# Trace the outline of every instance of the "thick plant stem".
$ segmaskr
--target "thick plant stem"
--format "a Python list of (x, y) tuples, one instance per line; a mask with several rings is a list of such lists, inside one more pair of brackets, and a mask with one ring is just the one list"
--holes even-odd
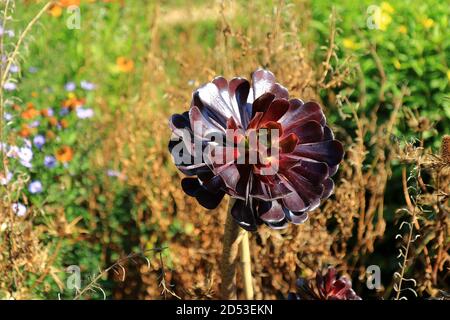
[(243, 231), (242, 239), (240, 243), (241, 259), (242, 272), (244, 284), (244, 288), (245, 298), (248, 300), (253, 300), (254, 296), (253, 287), (253, 281), (251, 271), (251, 260), (249, 242), (249, 237), (247, 231)]
[(235, 201), (234, 199), (230, 199), (226, 220), (223, 241), (223, 247), (222, 258), (220, 268), (222, 280), (220, 288), (220, 299), (233, 300), (237, 299), (236, 284), (236, 275), (238, 262), (238, 254), (241, 253), (241, 261), (245, 295), (246, 299), (253, 299), (253, 291), (251, 271), (251, 263), (248, 236), (247, 231), (241, 229), (233, 219), (230, 211)]
[(237, 300), (236, 287), (236, 274), (237, 258), (239, 250), (239, 240), (240, 228), (233, 219), (230, 212), (234, 203), (234, 199), (230, 199), (226, 220), (223, 241), (223, 247), (222, 258), (220, 268), (222, 281), (220, 288), (220, 293), (221, 299), (230, 300)]

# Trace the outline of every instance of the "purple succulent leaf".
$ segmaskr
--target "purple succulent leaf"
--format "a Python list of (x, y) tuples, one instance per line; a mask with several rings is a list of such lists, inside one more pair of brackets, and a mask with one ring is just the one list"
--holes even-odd
[(304, 104), (299, 100), (293, 98), (290, 102), (290, 107), (286, 113), (279, 121), (282, 125), (286, 132), (288, 132), (302, 123), (312, 120), (319, 122), (321, 125), (325, 125), (326, 121), (325, 115), (324, 115), (320, 105), (315, 102), (308, 102)]
[(259, 218), (268, 223), (277, 223), (282, 222), (285, 218), (285, 209), (277, 202), (279, 201), (273, 201), (269, 202), (265, 202), (266, 205), (259, 205), (258, 208), (258, 214)]
[(303, 212), (295, 213), (291, 211), (288, 211), (288, 213), (286, 216), (288, 220), (294, 224), (302, 224), (307, 221), (308, 217), (308, 213), (307, 212)]
[(260, 121), (260, 125), (263, 125), (268, 122), (277, 121), (286, 113), (289, 107), (289, 102), (285, 99), (274, 99), (270, 104), (268, 108), (266, 109), (262, 118)]
[(271, 104), (274, 100), (275, 99), (275, 95), (269, 92), (266, 92), (260, 96), (253, 102), (252, 109), (252, 119), (254, 119), (256, 114), (260, 113), (264, 114), (269, 108)]
[(335, 140), (329, 141), (323, 141), (314, 143), (300, 144), (296, 147), (294, 153), (299, 156), (310, 158), (322, 162), (326, 162), (329, 166), (333, 166), (339, 164), (343, 157), (344, 151), (342, 145), (339, 141)]
[(332, 179), (330, 177), (323, 182), (324, 190), (322, 195), (322, 199), (328, 199), (331, 195), (334, 189), (334, 183)]
[(236, 200), (231, 209), (231, 215), (239, 225), (243, 228), (248, 231), (256, 231), (257, 227), (257, 222), (252, 210), (251, 206), (242, 200)]
[(299, 139), (299, 144), (311, 143), (315, 142), (319, 142), (323, 140), (324, 132), (324, 128), (318, 122), (314, 120), (310, 120), (302, 123), (297, 126), (290, 131), (285, 131), (285, 133), (295, 133)]
[(270, 92), (274, 94), (277, 98), (281, 98), (288, 99), (288, 90), (279, 84), (275, 82), (275, 77), (272, 72), (267, 70), (259, 69), (252, 74), (252, 82), (253, 96), (255, 100), (265, 93)]

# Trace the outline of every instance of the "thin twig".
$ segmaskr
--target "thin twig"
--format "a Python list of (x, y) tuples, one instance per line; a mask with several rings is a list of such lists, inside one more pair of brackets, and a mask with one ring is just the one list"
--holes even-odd
[(49, 8), (53, 3), (54, 5), (54, 1), (49, 1), (38, 13), (29, 23), (20, 35), (20, 36), (10, 57), (8, 57), (7, 63), (3, 74), (1, 78), (1, 82), (0, 83), (2, 88), (6, 81), (11, 65), (18, 53), (22, 43), (28, 33), (34, 25), (40, 18)]
[[(145, 255), (146, 252), (152, 251), (161, 252), (164, 248), (155, 248), (142, 252), (131, 254), (118, 260), (113, 264), (107, 268), (101, 271), (91, 280), (89, 284), (82, 289), (78, 291), (73, 300), (77, 300), (81, 298), (86, 292), (91, 291), (95, 291), (95, 289), (102, 291), (99, 285), (97, 284), (100, 279), (111, 271), (118, 267), (124, 270), (122, 264), (127, 261), (132, 260), (139, 257), (144, 258), (148, 263), (148, 260)], [(121, 278), (124, 280), (125, 275)]]
[(330, 62), (335, 48), (334, 41), (335, 43), (336, 30), (335, 26), (336, 22), (336, 14), (335, 7), (333, 7), (332, 12), (330, 18), (330, 32), (329, 43), (325, 61), (323, 62), (324, 68), (325, 68), (319, 81), (319, 83), (323, 83), (328, 75), (328, 71), (332, 69)]
[(412, 242), (414, 242), (413, 235), (414, 228), (412, 224), (415, 224), (417, 211), (415, 206), (412, 202), (409, 193), (407, 183), (406, 171), (406, 167), (402, 167), (402, 181), (404, 196), (408, 207), (408, 211), (412, 214), (411, 221), (409, 225), (409, 230), (408, 237), (406, 241), (406, 246), (403, 253), (403, 260), (401, 266), (401, 270), (399, 276), (399, 282), (396, 288), (396, 295), (395, 300), (399, 300), (402, 291), (403, 291), (402, 287), (403, 281), (408, 281), (404, 277), (406, 271), (408, 258), (410, 247)]

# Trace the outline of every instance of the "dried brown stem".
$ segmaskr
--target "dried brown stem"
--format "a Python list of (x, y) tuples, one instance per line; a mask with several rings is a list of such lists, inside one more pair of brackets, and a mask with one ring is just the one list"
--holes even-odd
[(251, 270), (251, 260), (249, 240), (249, 236), (247, 231), (244, 231), (243, 234), (242, 239), (240, 243), (241, 261), (242, 273), (243, 274), (245, 298), (248, 300), (253, 300), (254, 296), (253, 285), (253, 280)]
[(233, 300), (237, 299), (236, 286), (236, 273), (238, 261), (237, 259), (239, 250), (239, 245), (242, 233), (239, 227), (233, 219), (230, 212), (235, 200), (230, 198), (229, 208), (227, 214), (223, 239), (223, 247), (221, 264), (220, 266), (222, 281), (220, 288), (220, 298), (228, 300)]

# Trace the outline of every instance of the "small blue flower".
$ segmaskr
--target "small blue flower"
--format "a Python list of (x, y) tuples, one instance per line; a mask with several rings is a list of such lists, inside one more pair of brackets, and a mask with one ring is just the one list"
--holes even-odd
[(19, 148), (18, 152), (18, 156), (20, 163), (24, 166), (28, 168), (31, 168), (32, 166), (31, 162), (33, 158), (33, 153), (30, 147), (26, 146), (28, 147), (23, 147)]
[(41, 182), (39, 180), (35, 180), (29, 184), (28, 189), (31, 194), (37, 194), (42, 192), (43, 191), (43, 187)]
[(38, 68), (36, 67), (30, 66), (32, 67), (29, 67), (28, 71), (33, 74), (37, 73), (38, 72)]
[(69, 109), (65, 107), (64, 107), (60, 110), (59, 114), (60, 116), (64, 116), (68, 114), (69, 113)]
[(44, 161), (44, 165), (48, 168), (54, 168), (56, 165), (56, 158), (52, 156), (45, 156)]
[(47, 111), (47, 115), (50, 117), (54, 116), (54, 109), (52, 108), (48, 108)]
[(9, 113), (6, 112), (4, 115), (4, 117), (5, 121), (9, 122), (10, 121), (13, 119), (13, 115)]
[(34, 120), (36, 121), (33, 121), (30, 125), (31, 128), (35, 128), (39, 126), (40, 125), (40, 121), (38, 120)]
[(120, 172), (112, 169), (108, 169), (107, 171), (107, 175), (110, 177), (118, 177), (120, 176)]
[(80, 107), (76, 109), (76, 113), (78, 118), (80, 119), (84, 119), (93, 117), (94, 113), (93, 109)]
[(65, 89), (66, 91), (71, 92), (75, 90), (76, 88), (76, 84), (73, 82), (68, 82), (67, 84), (66, 82)]
[(15, 214), (20, 217), (21, 217), (25, 216), (27, 212), (27, 208), (21, 203), (16, 203), (12, 204), (12, 209)]
[(5, 29), (2, 27), (0, 27), (0, 36), (3, 36), (5, 34), (9, 36), (11, 38), (15, 36), (15, 32), (13, 30), (9, 29)]
[(4, 89), (7, 91), (13, 91), (17, 89), (17, 85), (15, 83), (11, 82), (6, 82), (4, 85)]
[(10, 67), (10, 68), (9, 72), (12, 73), (18, 73), (20, 70), (18, 66), (14, 64), (13, 63)]
[(3, 172), (0, 172), (0, 185), (7, 185), (11, 180), (13, 176), (13, 175), (9, 170), (8, 172), (7, 170), (6, 175), (5, 177)]
[(34, 145), (40, 150), (45, 143), (46, 141), (45, 137), (42, 135), (36, 135), (33, 140)]
[(96, 85), (95, 84), (85, 80), (82, 80), (80, 83), (81, 88), (87, 91), (91, 91), (95, 89), (96, 87)]

